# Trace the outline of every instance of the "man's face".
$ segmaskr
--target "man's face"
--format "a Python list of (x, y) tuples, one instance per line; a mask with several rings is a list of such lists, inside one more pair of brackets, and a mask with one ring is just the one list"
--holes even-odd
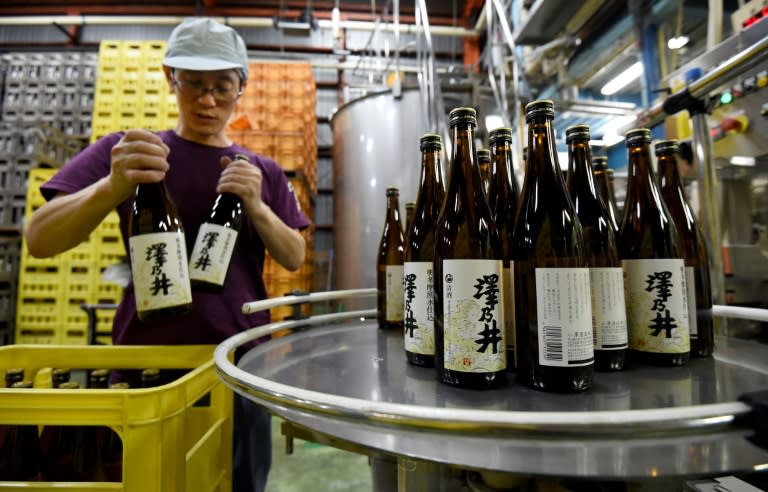
[(221, 134), (230, 116), (241, 93), (243, 85), (237, 72), (232, 69), (213, 71), (195, 71), (178, 69), (170, 72), (170, 80), (172, 89), (177, 95), (180, 117), (179, 125), (182, 134), (194, 134), (201, 137), (217, 136)]

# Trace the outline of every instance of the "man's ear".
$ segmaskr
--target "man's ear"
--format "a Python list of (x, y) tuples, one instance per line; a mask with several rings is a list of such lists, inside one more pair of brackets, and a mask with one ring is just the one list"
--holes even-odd
[(175, 85), (173, 81), (173, 69), (167, 66), (163, 65), (163, 71), (165, 75), (166, 80), (169, 85), (170, 90), (175, 93)]

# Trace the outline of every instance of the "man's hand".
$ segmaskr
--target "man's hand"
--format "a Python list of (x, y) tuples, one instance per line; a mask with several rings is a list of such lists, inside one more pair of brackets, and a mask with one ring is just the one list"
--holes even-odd
[(152, 183), (162, 181), (169, 168), (167, 157), (169, 153), (169, 147), (155, 134), (145, 130), (128, 130), (118, 143), (112, 149), (112, 155), (111, 170), (109, 178), (110, 186), (114, 194), (122, 199), (130, 197), (134, 193), (137, 183)]
[(262, 182), (262, 174), (260, 169), (247, 161), (239, 159), (233, 160), (228, 157), (222, 157), (221, 164), (224, 168), (218, 182), (216, 190), (219, 193), (231, 193), (237, 195), (242, 201), (246, 210), (256, 212), (261, 209), (262, 202), (261, 198)]

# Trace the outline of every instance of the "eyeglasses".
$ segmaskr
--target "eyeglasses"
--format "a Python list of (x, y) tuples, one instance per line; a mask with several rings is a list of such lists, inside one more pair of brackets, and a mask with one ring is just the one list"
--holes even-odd
[(203, 82), (198, 80), (194, 81), (187, 81), (179, 80), (174, 76), (172, 79), (174, 83), (185, 96), (197, 99), (205, 96), (210, 92), (213, 96), (214, 100), (220, 103), (227, 103), (232, 102), (238, 98), (243, 92), (241, 86), (235, 87), (222, 87), (218, 86), (210, 87), (206, 87)]

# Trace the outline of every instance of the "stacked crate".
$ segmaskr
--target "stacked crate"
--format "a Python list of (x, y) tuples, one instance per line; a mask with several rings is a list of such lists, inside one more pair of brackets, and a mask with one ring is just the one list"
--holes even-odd
[[(286, 172), (303, 212), (313, 221), (313, 197), (316, 193), (317, 122), (316, 113), (316, 87), (310, 63), (250, 63), (248, 82), (228, 128), (230, 138), (254, 152), (274, 159)], [(307, 291), (311, 290), (313, 265), (312, 250), (312, 228), (303, 233), (307, 243), (307, 256), (304, 264), (297, 272), (288, 272), (267, 254), (264, 271), (267, 289), (270, 296), (277, 297), (296, 289)], [(287, 306), (271, 310), (273, 320), (278, 320), (292, 314), (292, 308)]]
[[(38, 259), (31, 256), (25, 244), (22, 246), (16, 310), (16, 343), (57, 344), (88, 344), (88, 314), (81, 308), (82, 304), (118, 303), (122, 295), (122, 289), (119, 285), (103, 281), (102, 276), (106, 268), (122, 261), (125, 253), (119, 228), (119, 219), (116, 212), (111, 212), (87, 240), (71, 250), (51, 258)], [(27, 218), (45, 202), (38, 188), (53, 176), (55, 169), (33, 169), (30, 173), (25, 212)], [(114, 311), (105, 310), (99, 313), (98, 324), (100, 331), (111, 326)]]
[(49, 125), (54, 127), (64, 134), (74, 136), (83, 136), (90, 133), (91, 113), (93, 105), (95, 73), (98, 59), (94, 53), (63, 52), (65, 53), (10, 53), (2, 56), (6, 70), (6, 76), (2, 112), (3, 121), (15, 127)]
[(2, 92), (2, 123), (0, 127), (0, 228), (3, 234), (0, 240), (0, 344), (9, 344), (16, 329), (16, 307), (19, 287), (21, 244), (20, 234), (25, 217), (25, 200), (30, 172), (39, 166), (59, 167), (78, 152), (87, 142), (86, 136), (90, 130), (97, 57), (95, 53), (55, 52), (51, 53), (8, 53), (0, 56), (3, 77)]
[(112, 132), (137, 128), (142, 128), (153, 131), (165, 130), (174, 127), (178, 118), (178, 110), (175, 97), (170, 91), (162, 68), (162, 64), (166, 43), (162, 41), (102, 41), (100, 45), (94, 103), (91, 143)]

